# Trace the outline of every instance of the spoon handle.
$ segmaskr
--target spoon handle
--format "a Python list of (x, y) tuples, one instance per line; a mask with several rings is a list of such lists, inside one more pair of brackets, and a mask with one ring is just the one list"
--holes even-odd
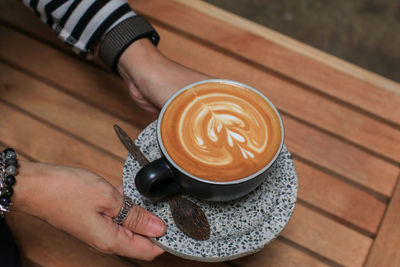
[(121, 142), (128, 151), (142, 167), (142, 168), (136, 175), (134, 179), (137, 190), (144, 196), (150, 199), (158, 199), (176, 194), (182, 192), (182, 186), (175, 180), (174, 173), (170, 166), (165, 159), (161, 158), (152, 162), (149, 161), (141, 151), (139, 147), (135, 145), (133, 141), (123, 129), (117, 125), (114, 125), (114, 129)]
[(138, 161), (141, 166), (146, 166), (149, 162), (148, 160), (140, 150), (138, 146), (136, 146), (132, 140), (126, 133), (122, 128), (117, 125), (114, 125), (114, 129), (121, 142), (132, 156)]

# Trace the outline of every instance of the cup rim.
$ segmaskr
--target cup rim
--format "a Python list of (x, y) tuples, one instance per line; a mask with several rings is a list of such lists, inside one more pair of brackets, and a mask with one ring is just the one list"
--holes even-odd
[[(250, 180), (258, 176), (263, 173), (267, 170), (274, 164), (280, 153), (282, 149), (284, 142), (284, 136), (285, 134), (282, 119), (277, 109), (273, 104), (266, 96), (256, 89), (248, 85), (236, 81), (225, 79), (208, 79), (192, 83), (180, 89), (171, 96), (167, 101), (162, 108), (158, 117), (157, 126), (157, 141), (159, 145), (161, 151), (164, 157), (177, 169), (185, 175), (191, 178), (200, 182), (205, 183), (217, 185), (228, 185), (239, 184)], [(243, 178), (230, 181), (214, 181), (203, 178), (198, 177), (189, 173), (178, 165), (169, 155), (164, 146), (162, 141), (161, 132), (161, 124), (163, 116), (167, 108), (172, 101), (179, 95), (185, 91), (193, 87), (205, 83), (219, 83), (230, 84), (238, 86), (244, 87), (251, 90), (261, 96), (271, 107), (275, 112), (279, 120), (281, 132), (281, 138), (279, 147), (274, 156), (267, 165), (258, 171), (254, 173)]]

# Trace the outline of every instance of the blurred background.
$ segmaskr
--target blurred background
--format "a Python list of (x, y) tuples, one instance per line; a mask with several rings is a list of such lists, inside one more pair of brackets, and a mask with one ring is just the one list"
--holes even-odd
[(203, 0), (207, 2), (284, 34), (364, 68), (379, 74), (400, 83), (400, 0)]

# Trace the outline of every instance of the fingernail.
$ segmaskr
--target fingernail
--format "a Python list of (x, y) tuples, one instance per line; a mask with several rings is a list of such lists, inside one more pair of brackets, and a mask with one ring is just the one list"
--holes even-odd
[(160, 218), (153, 216), (149, 221), (147, 228), (147, 235), (152, 237), (156, 237), (160, 236), (164, 234), (166, 230), (166, 226), (165, 224)]

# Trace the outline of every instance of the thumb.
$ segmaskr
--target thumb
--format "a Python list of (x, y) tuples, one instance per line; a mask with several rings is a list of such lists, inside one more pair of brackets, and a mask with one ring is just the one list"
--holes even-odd
[[(157, 237), (161, 236), (165, 233), (166, 229), (166, 225), (160, 218), (143, 208), (137, 205), (133, 204), (129, 211), (128, 215), (122, 225), (133, 232), (151, 237)], [(123, 204), (123, 198), (121, 198), (121, 202), (120, 206), (115, 208), (114, 213), (114, 217), (117, 216)]]

